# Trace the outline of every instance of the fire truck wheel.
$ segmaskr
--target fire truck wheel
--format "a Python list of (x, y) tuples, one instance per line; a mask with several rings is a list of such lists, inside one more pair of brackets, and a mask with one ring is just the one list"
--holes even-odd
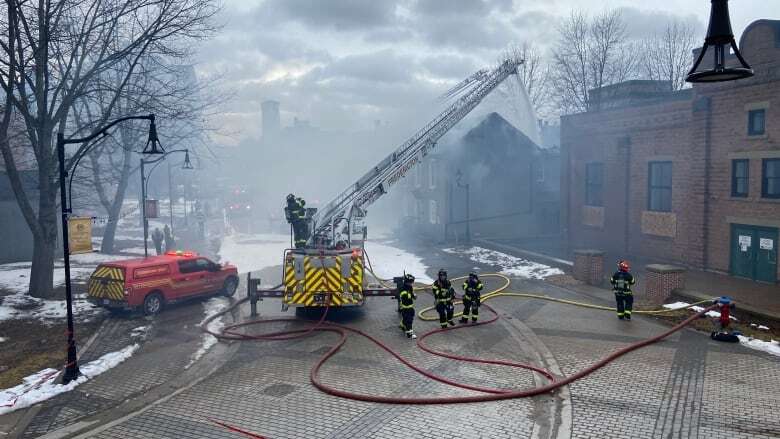
[(222, 294), (227, 297), (232, 297), (235, 293), (238, 285), (238, 281), (235, 277), (231, 277), (226, 279), (223, 285)]
[(158, 292), (154, 292), (149, 294), (144, 298), (143, 307), (143, 311), (145, 315), (149, 316), (158, 314), (162, 309), (164, 304), (164, 300), (162, 294)]

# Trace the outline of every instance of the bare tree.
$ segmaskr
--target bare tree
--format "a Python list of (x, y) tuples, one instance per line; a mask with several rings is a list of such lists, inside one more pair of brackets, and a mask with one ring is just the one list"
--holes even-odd
[(523, 62), (518, 68), (518, 75), (520, 82), (525, 88), (529, 99), (538, 117), (543, 118), (548, 117), (553, 109), (553, 105), (550, 87), (551, 83), (549, 66), (537, 48), (526, 42), (520, 44), (512, 45), (505, 51), (505, 58), (510, 57), (523, 60)]
[(679, 90), (688, 87), (685, 79), (692, 61), (692, 52), (697, 44), (697, 35), (695, 25), (679, 20), (674, 20), (667, 24), (665, 30), (643, 40), (641, 44), (643, 56), (640, 62), (641, 73), (648, 79), (662, 81), (668, 81), (671, 91)]
[(563, 113), (584, 111), (601, 107), (599, 95), (590, 96), (589, 91), (636, 77), (636, 64), (632, 56), (633, 44), (626, 40), (626, 28), (619, 11), (611, 9), (591, 18), (581, 11), (572, 12), (568, 18), (558, 28), (559, 38), (553, 53), (553, 61), (554, 70), (553, 83), (558, 104)]
[[(165, 122), (165, 129), (159, 133), (164, 144), (168, 149), (177, 148), (182, 143), (186, 143), (193, 156), (198, 156), (202, 149), (199, 145), (202, 135), (210, 129), (203, 118), (226, 98), (215, 96), (214, 82), (199, 83), (195, 77), (194, 70), (190, 65), (168, 64), (154, 57), (150, 57), (139, 64), (134, 74), (124, 87), (120, 87), (129, 63), (120, 63), (108, 73), (100, 76), (98, 92), (79, 102), (74, 113), (79, 126), (105, 118), (111, 102), (118, 102), (113, 107), (115, 117), (152, 111)], [(114, 240), (117, 224), (122, 214), (122, 208), (130, 178), (138, 169), (136, 156), (131, 153), (135, 146), (144, 143), (146, 132), (141, 126), (129, 124), (119, 128), (119, 136), (106, 144), (91, 151), (85, 171), (90, 170), (92, 177), (88, 183), (97, 196), (101, 207), (109, 214), (101, 245), (101, 253), (114, 253)], [(95, 113), (102, 116), (96, 119)]]
[(34, 245), (29, 294), (39, 297), (51, 297), (53, 293), (53, 265), (58, 234), (57, 203), (57, 159), (54, 141), (58, 133), (70, 135), (65, 124), (71, 119), (74, 102), (81, 97), (94, 92), (95, 78), (121, 61), (128, 60), (135, 63), (149, 53), (183, 53), (183, 43), (207, 36), (212, 32), (211, 20), (218, 8), (211, 0), (6, 0), (8, 15), (3, 32), (8, 38), (0, 41), (0, 85), (9, 103), (24, 121), (29, 144), (35, 156), (38, 174), (38, 192), (29, 194), (22, 185), (6, 138), (0, 144), (11, 184), (26, 221), (32, 232)]

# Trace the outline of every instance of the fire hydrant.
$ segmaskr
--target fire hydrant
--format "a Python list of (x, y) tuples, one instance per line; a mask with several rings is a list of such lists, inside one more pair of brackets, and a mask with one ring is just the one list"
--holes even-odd
[(720, 330), (713, 331), (711, 334), (711, 338), (718, 341), (736, 342), (740, 341), (737, 336), (739, 334), (729, 330), (731, 317), (730, 316), (730, 312), (735, 309), (735, 304), (732, 298), (728, 296), (722, 296), (713, 300), (713, 304), (716, 305), (720, 314), (719, 321)]

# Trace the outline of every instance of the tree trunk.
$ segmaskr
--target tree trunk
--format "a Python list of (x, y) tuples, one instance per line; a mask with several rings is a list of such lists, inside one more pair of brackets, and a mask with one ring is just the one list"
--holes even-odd
[(46, 186), (42, 185), (40, 194), (38, 219), (40, 227), (42, 233), (33, 235), (33, 255), (29, 291), (31, 296), (48, 299), (54, 298), (53, 283), (53, 275), (55, 255), (58, 241), (57, 206), (55, 199), (57, 193), (50, 182)]
[[(39, 202), (37, 219), (39, 232), (33, 235), (33, 257), (31, 270), (29, 291), (32, 296), (42, 298), (53, 298), (54, 294), (53, 287), (53, 276), (55, 253), (57, 247), (59, 231), (58, 223), (60, 219), (57, 209), (58, 205), (57, 200), (58, 193), (57, 180), (52, 178), (55, 168), (55, 160), (49, 149), (43, 153), (39, 159), (38, 181), (39, 185)], [(42, 145), (50, 145), (50, 137), (42, 136)]]

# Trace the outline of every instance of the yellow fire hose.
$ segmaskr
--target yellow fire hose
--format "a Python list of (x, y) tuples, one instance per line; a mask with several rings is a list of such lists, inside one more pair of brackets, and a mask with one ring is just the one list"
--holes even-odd
[[(481, 302), (498, 297), (513, 297), (542, 300), (593, 309), (616, 312), (616, 308), (557, 298), (543, 295), (517, 292), (506, 291), (512, 281), (505, 275), (497, 273), (480, 274), (480, 278), (485, 278), (494, 277), (503, 280), (504, 284), (488, 293), (481, 296)], [(669, 313), (699, 305), (712, 302), (709, 300), (698, 301), (681, 308), (671, 309), (645, 310), (636, 310), (632, 312), (635, 314), (640, 314), (651, 315)], [(418, 317), (424, 321), (433, 321), (438, 320), (438, 316), (425, 316), (427, 312), (435, 310), (435, 306), (430, 306), (419, 310)], [(368, 265), (368, 270), (380, 284), (386, 288), (395, 288), (385, 284), (386, 280), (380, 278), (373, 270), (370, 260), (366, 254)], [(414, 291), (430, 290), (430, 286), (423, 284), (415, 283)], [(468, 276), (462, 276), (450, 279), (452, 283), (468, 278)], [(458, 317), (462, 316), (462, 312), (458, 312), (452, 317)], [(462, 304), (462, 300), (453, 301), (454, 304)]]

